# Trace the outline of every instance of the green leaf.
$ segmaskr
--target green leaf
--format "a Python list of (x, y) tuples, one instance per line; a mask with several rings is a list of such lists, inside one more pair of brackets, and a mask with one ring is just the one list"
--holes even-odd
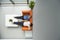
[(30, 1), (29, 6), (29, 7), (33, 10), (35, 3), (34, 1)]

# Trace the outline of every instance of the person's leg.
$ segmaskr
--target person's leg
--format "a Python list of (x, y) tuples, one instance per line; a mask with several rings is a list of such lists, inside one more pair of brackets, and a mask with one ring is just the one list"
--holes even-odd
[(12, 24), (14, 24), (18, 25), (23, 26), (23, 22), (15, 22)]
[(19, 19), (23, 19), (23, 16), (18, 16), (16, 17), (13, 18)]

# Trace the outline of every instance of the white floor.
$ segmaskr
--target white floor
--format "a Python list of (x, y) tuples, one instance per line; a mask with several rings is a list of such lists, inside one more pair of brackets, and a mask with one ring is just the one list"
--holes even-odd
[(33, 40), (31, 39), (0, 39), (1, 40)]
[[(24, 10), (29, 10), (31, 9), (27, 6), (23, 5), (24, 6), (14, 6), (10, 7), (12, 6), (6, 7), (0, 7), (1, 12), (0, 10), (0, 12), (1, 16), (0, 14), (1, 21), (0, 19), (1, 24), (0, 27), (1, 25), (0, 30), (1, 34), (0, 35), (1, 35), (1, 39), (5, 39), (3, 40), (8, 39), (15, 39), (13, 38), (18, 39), (22, 38), (21, 39), (21, 40), (25, 38), (30, 38), (28, 37), (32, 38), (32, 32), (26, 32), (22, 31), (21, 27), (22, 28), (21, 26), (17, 27), (9, 28), (6, 26), (4, 25), (6, 24), (5, 20), (6, 22), (5, 17), (7, 15), (11, 15), (16, 14), (17, 15), (21, 15), (23, 9)], [(4, 20), (3, 21), (3, 19), (4, 19)]]

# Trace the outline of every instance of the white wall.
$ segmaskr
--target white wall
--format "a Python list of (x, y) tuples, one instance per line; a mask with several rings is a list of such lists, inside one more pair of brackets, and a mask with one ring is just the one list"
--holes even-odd
[(34, 34), (33, 33), (34, 40), (60, 40), (60, 0), (36, 0), (36, 4), (34, 9), (33, 20), (34, 23), (32, 24), (34, 24), (33, 28), (34, 32), (33, 30)]
[[(26, 0), (11, 0), (16, 3), (17, 1), (18, 3), (22, 2), (26, 3), (28, 1)], [(11, 3), (10, 0), (0, 0), (1, 3)]]

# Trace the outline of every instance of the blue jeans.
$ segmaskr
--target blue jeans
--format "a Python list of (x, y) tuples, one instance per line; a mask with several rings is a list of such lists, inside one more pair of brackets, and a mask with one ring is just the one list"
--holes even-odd
[(18, 25), (23, 26), (23, 23), (25, 22), (16, 22), (12, 23)]

